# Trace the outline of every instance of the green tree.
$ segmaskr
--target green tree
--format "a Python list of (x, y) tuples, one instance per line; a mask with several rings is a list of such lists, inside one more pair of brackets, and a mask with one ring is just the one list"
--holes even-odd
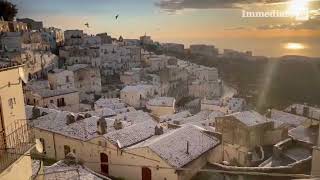
[(0, 19), (1, 17), (6, 21), (12, 21), (16, 15), (18, 11), (16, 7), (16, 5), (12, 4), (12, 3), (5, 0), (0, 0)]

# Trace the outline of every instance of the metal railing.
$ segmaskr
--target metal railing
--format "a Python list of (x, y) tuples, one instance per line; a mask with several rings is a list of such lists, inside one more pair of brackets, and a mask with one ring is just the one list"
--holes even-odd
[(24, 156), (27, 151), (34, 145), (34, 134), (32, 133), (32, 129), (30, 125), (26, 124), (20, 126), (9, 134), (6, 134), (5, 131), (0, 132), (0, 173), (12, 164), (22, 156)]

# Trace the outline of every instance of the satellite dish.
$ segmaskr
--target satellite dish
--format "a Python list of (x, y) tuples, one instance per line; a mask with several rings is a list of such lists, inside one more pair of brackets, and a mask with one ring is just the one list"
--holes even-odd
[(36, 149), (39, 153), (43, 153), (44, 150), (42, 142), (41, 143), (40, 139), (36, 139), (36, 143), (35, 147), (36, 145)]
[(19, 75), (22, 81), (27, 84), (28, 80), (28, 76), (26, 76), (24, 71), (23, 67), (19, 67), (18, 71), (19, 73)]

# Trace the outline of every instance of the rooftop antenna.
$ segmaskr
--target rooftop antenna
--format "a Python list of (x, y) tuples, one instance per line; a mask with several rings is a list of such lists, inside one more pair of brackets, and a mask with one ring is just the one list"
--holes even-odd
[(189, 154), (189, 141), (187, 141), (187, 149), (186, 153)]

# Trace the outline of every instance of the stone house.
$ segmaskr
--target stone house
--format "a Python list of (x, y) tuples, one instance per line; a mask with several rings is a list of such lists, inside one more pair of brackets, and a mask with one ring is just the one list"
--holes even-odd
[(157, 93), (156, 87), (152, 85), (148, 85), (138, 84), (140, 85), (131, 86), (127, 86), (123, 88), (120, 92), (120, 99), (121, 99), (127, 104), (135, 108), (140, 108), (145, 107), (146, 103), (150, 98), (154, 97)]
[(157, 97), (148, 101), (146, 105), (146, 108), (151, 111), (151, 113), (157, 117), (174, 114), (175, 112), (175, 98), (171, 97)]
[(86, 64), (76, 64), (72, 66), (68, 66), (67, 68), (69, 71), (73, 71), (75, 84), (76, 89), (78, 89), (80, 97), (80, 101), (87, 100), (85, 101), (93, 102), (95, 98), (94, 96), (96, 95), (100, 95), (102, 89), (101, 85), (101, 81), (100, 70), (96, 68), (91, 67)]
[[(241, 166), (250, 166), (261, 160), (261, 148), (264, 146), (273, 145), (288, 137), (288, 132), (287, 128), (276, 127), (274, 121), (267, 118), (254, 111), (244, 111), (221, 117), (217, 117), (215, 120), (215, 125), (216, 131), (222, 134), (223, 155), (223, 159), (231, 164)], [(257, 149), (260, 149), (257, 153)]]
[(51, 88), (54, 89), (71, 89), (75, 88), (74, 73), (71, 71), (66, 70), (62, 69), (54, 69), (48, 73), (48, 80)]
[(79, 102), (80, 102), (79, 98), (79, 94), (77, 90), (73, 88), (68, 88), (70, 89), (57, 89), (53, 90), (49, 89), (39, 89), (28, 91), (26, 91), (25, 95), (26, 101), (28, 105), (33, 105), (43, 107), (49, 107), (62, 110), (74, 112), (78, 112), (79, 110)]

